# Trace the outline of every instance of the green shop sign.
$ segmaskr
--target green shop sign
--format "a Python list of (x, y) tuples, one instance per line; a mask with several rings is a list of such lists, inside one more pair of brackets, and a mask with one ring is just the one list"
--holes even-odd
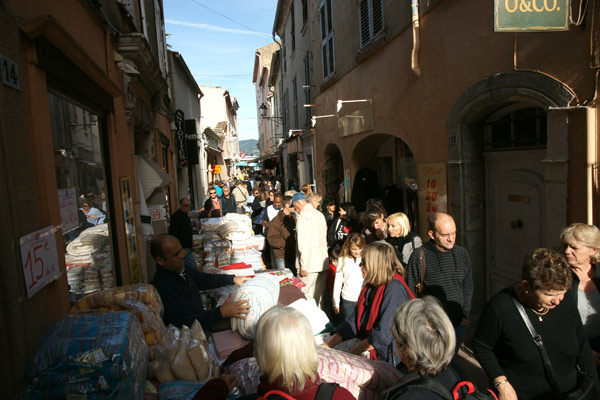
[(569, 0), (495, 0), (494, 29), (497, 32), (543, 31), (567, 31), (569, 27)]

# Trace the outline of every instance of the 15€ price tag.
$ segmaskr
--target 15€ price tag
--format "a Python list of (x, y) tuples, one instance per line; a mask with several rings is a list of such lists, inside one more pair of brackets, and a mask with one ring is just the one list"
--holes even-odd
[(60, 271), (56, 246), (55, 227), (51, 226), (29, 234), (20, 238), (20, 246), (23, 271), (28, 297), (30, 298), (45, 286), (54, 280), (60, 275)]

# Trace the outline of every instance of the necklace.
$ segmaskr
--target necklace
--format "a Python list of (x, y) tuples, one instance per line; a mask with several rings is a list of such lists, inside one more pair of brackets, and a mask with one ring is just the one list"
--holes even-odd
[(546, 315), (549, 311), (549, 309), (547, 308), (543, 308), (542, 311), (538, 311), (532, 308), (530, 308), (538, 317), (539, 321), (542, 322), (543, 320), (542, 316)]

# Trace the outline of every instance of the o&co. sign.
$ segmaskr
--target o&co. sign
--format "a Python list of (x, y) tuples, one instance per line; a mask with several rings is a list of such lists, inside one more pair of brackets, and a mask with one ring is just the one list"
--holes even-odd
[(498, 32), (541, 31), (566, 31), (569, 27), (569, 0), (495, 0), (494, 30)]

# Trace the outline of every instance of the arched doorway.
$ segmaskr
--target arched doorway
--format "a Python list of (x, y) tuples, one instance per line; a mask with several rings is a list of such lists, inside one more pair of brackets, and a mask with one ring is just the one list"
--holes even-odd
[(574, 94), (558, 81), (542, 74), (530, 72), (508, 72), (495, 75), (475, 84), (463, 94), (452, 110), (448, 119), (450, 158), (448, 165), (449, 187), (449, 210), (457, 222), (459, 242), (469, 250), (472, 259), (474, 287), (473, 312), (477, 316), (486, 300), (501, 288), (519, 279), (520, 263), (527, 252), (541, 246), (551, 246), (558, 241), (558, 233), (567, 221), (564, 207), (567, 191), (567, 168), (568, 150), (565, 145), (567, 133), (567, 112), (560, 109), (568, 106), (574, 98)]
[(325, 148), (324, 157), (325, 155), (325, 160), (323, 164), (323, 177), (325, 198), (331, 197), (335, 199), (337, 205), (345, 201), (344, 190), (344, 180), (343, 161), (341, 153), (336, 144), (330, 144)]
[(386, 134), (377, 134), (366, 137), (355, 146), (351, 159), (352, 189), (352, 202), (358, 210), (364, 210), (364, 204), (368, 199), (376, 197), (381, 199), (389, 214), (396, 212), (403, 212), (408, 215), (414, 230), (416, 230), (417, 219), (417, 169), (413, 154), (408, 145), (401, 139), (395, 136)]

